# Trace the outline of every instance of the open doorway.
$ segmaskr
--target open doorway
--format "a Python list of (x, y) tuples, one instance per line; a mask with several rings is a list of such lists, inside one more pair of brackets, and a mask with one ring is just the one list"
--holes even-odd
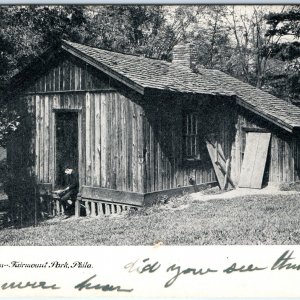
[(56, 178), (55, 183), (56, 187), (61, 187), (66, 185), (64, 171), (68, 167), (74, 169), (78, 174), (78, 112), (56, 112), (56, 139), (55, 143), (56, 151)]

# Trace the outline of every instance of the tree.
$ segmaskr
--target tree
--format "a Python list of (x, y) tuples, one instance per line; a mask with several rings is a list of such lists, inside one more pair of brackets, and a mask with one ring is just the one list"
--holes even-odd
[(225, 17), (227, 13), (227, 6), (202, 6), (202, 13), (198, 17), (191, 31), (190, 38), (194, 43), (198, 53), (197, 62), (207, 68), (215, 68), (224, 71), (228, 71), (228, 64), (231, 54), (231, 48), (228, 30), (228, 26)]
[(299, 6), (291, 6), (286, 10), (276, 13), (269, 13), (266, 17), (269, 28), (267, 32), (267, 36), (280, 39), (281, 43), (273, 43), (269, 45), (268, 50), (271, 57), (281, 61), (283, 66), (283, 71), (270, 75), (270, 86), (277, 95), (285, 98), (290, 101), (300, 101), (300, 95), (300, 45), (299, 41), (300, 33), (300, 10)]
[(113, 5), (111, 6), (88, 7), (91, 15), (89, 37), (86, 42), (90, 45), (93, 46), (131, 54), (138, 54), (150, 57), (160, 58), (162, 54), (160, 50), (159, 44), (169, 39), (165, 39), (166, 25), (164, 10), (161, 6), (142, 6), (138, 5), (122, 6), (117, 6)]
[(269, 61), (270, 55), (268, 48), (270, 44), (274, 44), (279, 41), (270, 36), (266, 36), (267, 26), (264, 16), (265, 16), (265, 7), (258, 6), (248, 7), (239, 7), (231, 6), (229, 10), (229, 17), (227, 17), (230, 33), (231, 31), (232, 47), (232, 54), (230, 62), (231, 66), (231, 73), (236, 77), (261, 89), (266, 83), (266, 73), (271, 70), (269, 68), (270, 66)]

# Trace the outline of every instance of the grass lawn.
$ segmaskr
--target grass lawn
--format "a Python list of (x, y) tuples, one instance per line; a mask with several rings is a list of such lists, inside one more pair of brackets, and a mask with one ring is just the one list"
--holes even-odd
[(193, 200), (187, 196), (171, 201), (166, 205), (156, 206), (125, 215), (96, 218), (90, 218), (82, 217), (78, 219), (72, 217), (68, 219), (56, 218), (42, 222), (39, 226), (20, 229), (4, 229), (0, 231), (0, 245), (7, 245), (135, 245), (152, 245), (159, 241), (166, 245), (218, 245), (249, 244), (253, 245), (268, 244), (300, 244), (300, 195), (266, 195), (239, 197), (231, 199), (217, 199), (204, 202)]

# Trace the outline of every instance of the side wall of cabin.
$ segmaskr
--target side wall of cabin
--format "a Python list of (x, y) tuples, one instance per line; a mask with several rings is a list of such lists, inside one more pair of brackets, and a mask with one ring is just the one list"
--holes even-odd
[[(212, 165), (204, 142), (201, 138), (201, 159), (193, 161), (185, 159), (183, 147), (184, 141), (184, 130), (183, 126), (184, 122), (185, 112), (190, 111), (196, 112), (199, 116), (199, 121), (204, 119), (206, 112), (203, 110), (206, 102), (209, 102), (210, 97), (206, 96), (192, 97), (188, 96), (164, 93), (153, 91), (145, 98), (144, 105), (145, 112), (143, 133), (145, 146), (144, 153), (144, 177), (145, 193), (182, 187), (189, 186), (193, 184), (215, 183), (216, 179)], [(203, 135), (208, 127), (204, 123), (199, 122), (198, 129)]]
[(200, 139), (207, 139), (217, 141), (218, 145), (222, 150), (226, 159), (230, 158), (230, 177), (236, 187), (238, 185), (246, 143), (246, 132), (252, 129), (262, 129), (271, 133), (271, 138), (263, 183), (271, 183), (288, 182), (300, 180), (300, 137), (284, 130), (274, 124), (267, 121), (258, 115), (247, 110), (235, 103), (234, 99), (225, 97), (201, 95), (197, 96), (172, 95), (154, 91), (145, 100), (144, 107), (145, 111), (144, 132), (145, 147), (144, 152), (145, 157), (144, 174), (145, 193), (190, 185), (191, 177), (197, 185), (217, 181), (206, 147), (202, 147), (201, 157), (200, 161), (187, 161), (184, 156), (183, 149), (184, 140), (183, 117), (185, 111), (192, 111), (197, 113), (199, 122), (200, 134)]
[[(259, 128), (271, 133), (271, 138), (266, 165), (264, 181), (266, 183), (271, 183), (290, 182), (300, 180), (300, 138), (298, 135), (290, 133), (271, 123), (265, 120), (261, 117), (233, 103), (227, 103), (226, 101), (221, 105), (224, 107), (224, 111), (218, 118), (220, 123), (227, 122), (227, 125), (223, 127), (225, 131), (219, 133), (219, 141), (222, 145), (227, 138), (227, 144), (229, 144), (229, 149), (224, 151), (226, 158), (231, 158), (231, 165), (230, 176), (236, 186), (238, 185), (246, 143), (246, 132), (251, 130), (251, 128), (255, 129)], [(227, 136), (226, 138), (226, 133), (230, 132), (231, 137)]]

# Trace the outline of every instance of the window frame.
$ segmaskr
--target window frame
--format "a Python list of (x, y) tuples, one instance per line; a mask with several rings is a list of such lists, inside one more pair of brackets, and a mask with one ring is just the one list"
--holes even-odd
[(182, 142), (183, 160), (187, 162), (198, 162), (202, 160), (200, 141), (199, 118), (199, 113), (195, 111), (189, 110), (184, 110), (182, 116)]

